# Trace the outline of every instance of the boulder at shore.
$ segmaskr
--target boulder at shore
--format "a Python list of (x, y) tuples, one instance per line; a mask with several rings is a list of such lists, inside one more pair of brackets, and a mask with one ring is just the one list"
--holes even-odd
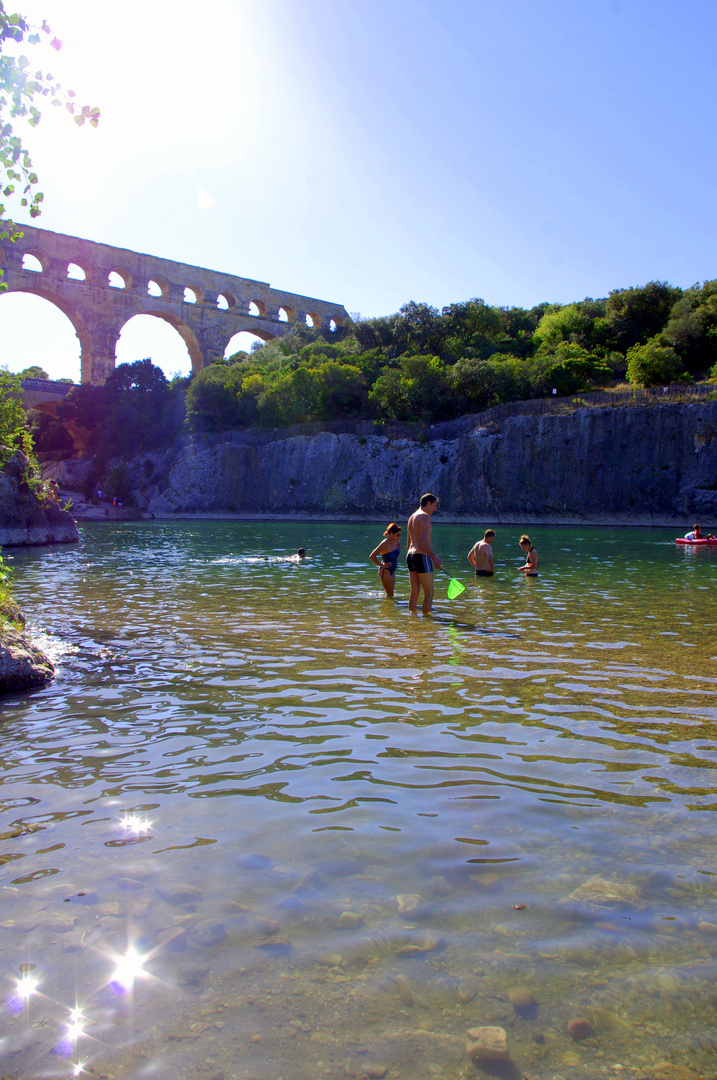
[(72, 516), (53, 502), (40, 500), (27, 484), (25, 477), (28, 461), (23, 453), (17, 450), (0, 470), (0, 546), (14, 546), (41, 545), (76, 542), (80, 539), (77, 526)]
[(21, 631), (16, 629), (9, 624), (5, 623), (0, 625), (0, 696), (39, 687), (51, 680), (54, 674), (54, 667), (45, 654)]

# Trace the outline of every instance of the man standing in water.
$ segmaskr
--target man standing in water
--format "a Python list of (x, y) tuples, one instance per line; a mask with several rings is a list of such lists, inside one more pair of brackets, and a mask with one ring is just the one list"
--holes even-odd
[(407, 531), (408, 535), (408, 544), (406, 560), (410, 578), (409, 612), (416, 614), (419, 595), (422, 587), (424, 595), (422, 610), (425, 615), (431, 611), (434, 589), (433, 571), (435, 567), (440, 570), (442, 565), (431, 548), (432, 516), (438, 505), (438, 497), (431, 493), (426, 493), (421, 497), (419, 509), (412, 514), (408, 521)]
[(474, 568), (476, 577), (494, 576), (494, 563), (492, 551), (492, 543), (495, 537), (495, 532), (491, 528), (485, 531), (483, 540), (476, 543), (467, 556)]

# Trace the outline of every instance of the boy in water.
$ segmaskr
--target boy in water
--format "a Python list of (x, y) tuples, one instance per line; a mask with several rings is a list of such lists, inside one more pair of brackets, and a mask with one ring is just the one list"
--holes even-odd
[(485, 531), (483, 540), (477, 542), (468, 554), (468, 560), (473, 566), (475, 571), (476, 577), (494, 576), (494, 563), (492, 551), (492, 543), (495, 536), (495, 530), (489, 529)]

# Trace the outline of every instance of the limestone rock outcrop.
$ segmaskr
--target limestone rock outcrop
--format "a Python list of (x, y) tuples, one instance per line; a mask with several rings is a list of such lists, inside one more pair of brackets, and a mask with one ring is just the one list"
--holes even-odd
[(69, 512), (62, 510), (55, 504), (41, 501), (29, 487), (24, 478), (28, 459), (18, 450), (0, 470), (0, 546), (40, 545), (75, 542), (79, 540), (77, 525)]
[(139, 506), (157, 518), (188, 515), (313, 516), (347, 520), (405, 518), (424, 491), (435, 491), (440, 497), (443, 520), (528, 523), (663, 524), (717, 521), (717, 402), (622, 408), (585, 408), (565, 415), (518, 416), (476, 427), (453, 438), (393, 439), (377, 434), (365, 436), (325, 433), (279, 439), (248, 432), (225, 433), (185, 443), (167, 461), (162, 478), (145, 487)]

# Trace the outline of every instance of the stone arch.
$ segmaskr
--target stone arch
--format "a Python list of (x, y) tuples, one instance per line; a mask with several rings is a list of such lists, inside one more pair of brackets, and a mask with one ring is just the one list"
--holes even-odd
[[(169, 294), (169, 287), (168, 282), (164, 278), (154, 274), (147, 282), (147, 291), (149, 295), (155, 298), (167, 298)], [(158, 293), (150, 291), (153, 284), (158, 288)]]
[[(227, 291), (221, 291), (217, 297), (217, 308), (221, 310), (235, 310), (237, 303), (235, 296), (231, 293)], [(225, 303), (221, 303), (222, 299)]]
[[(287, 304), (284, 304), (278, 308), (278, 315), (279, 321), (283, 321), (289, 323), (293, 323), (296, 318), (296, 310)], [(282, 312), (284, 316), (282, 319)]]
[[(91, 268), (88, 262), (77, 259), (72, 259), (67, 263), (66, 270), (66, 279), (68, 280), (89, 281), (91, 277)], [(79, 269), (84, 275), (83, 279), (71, 274), (71, 270), (73, 267)]]
[[(248, 310), (249, 314), (255, 317), (266, 317), (267, 313), (267, 305), (261, 298), (254, 298), (249, 301)], [(256, 308), (256, 312), (252, 311), (252, 306)]]
[[(127, 289), (131, 288), (133, 283), (131, 274), (128, 270), (115, 267), (109, 270), (107, 276), (107, 283), (110, 288)], [(112, 275), (114, 275), (120, 279), (125, 284), (121, 285), (113, 284), (109, 281)]]
[(6, 294), (21, 293), (37, 296), (49, 302), (66, 316), (70, 322), (80, 343), (80, 353), (81, 381), (91, 381), (83, 378), (86, 371), (91, 369), (92, 351), (92, 340), (90, 330), (82, 315), (70, 302), (41, 285), (37, 287), (25, 286), (20, 287), (9, 285)]
[(321, 316), (315, 311), (310, 311), (306, 313), (306, 321), (307, 325), (314, 329), (320, 329), (322, 322)]
[[(45, 254), (39, 249), (33, 248), (29, 248), (22, 252), (22, 266), (23, 270), (29, 270), (32, 272), (40, 272), (47, 273), (49, 269), (49, 260)], [(38, 261), (42, 269), (41, 271), (35, 271), (34, 268), (25, 266), (25, 259), (27, 255)]]
[[(197, 304), (203, 303), (204, 299), (204, 292), (200, 287), (193, 285), (189, 285), (184, 288), (184, 303)], [(188, 296), (190, 293), (193, 299)]]
[(275, 339), (276, 335), (267, 330), (258, 327), (256, 328), (245, 328), (251, 333), (260, 338), (265, 342), (267, 342)]
[(141, 310), (132, 313), (132, 318), (138, 315), (149, 315), (162, 320), (170, 325), (177, 331), (184, 342), (189, 353), (193, 373), (200, 371), (204, 365), (204, 360), (200, 346), (196, 336), (186, 322), (178, 316), (170, 312), (145, 310)]

